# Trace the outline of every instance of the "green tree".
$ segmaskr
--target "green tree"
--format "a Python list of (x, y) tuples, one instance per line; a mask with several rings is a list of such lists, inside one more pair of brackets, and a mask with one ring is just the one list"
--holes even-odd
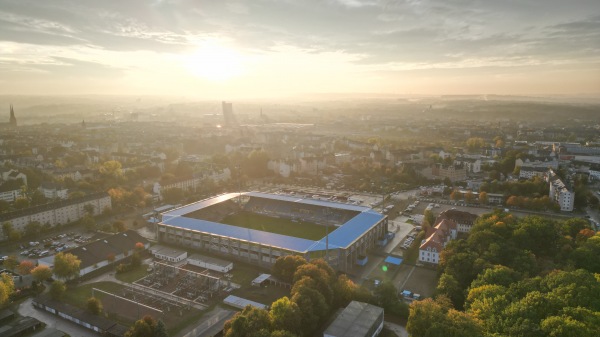
[(156, 320), (152, 317), (146, 314), (143, 318), (136, 321), (133, 326), (131, 326), (124, 336), (127, 337), (145, 337), (154, 336), (155, 329), (157, 325)]
[(244, 308), (242, 312), (238, 312), (233, 318), (225, 322), (223, 330), (223, 337), (255, 337), (268, 335), (271, 330), (271, 323), (269, 313), (265, 310), (253, 307), (249, 305)]
[(83, 227), (87, 229), (85, 230), (92, 231), (96, 230), (97, 226), (96, 222), (94, 218), (88, 214), (86, 214), (80, 221)]
[(300, 334), (302, 330), (300, 310), (297, 304), (293, 302), (287, 297), (282, 297), (273, 303), (269, 312), (274, 330), (286, 330), (295, 334)]
[(272, 274), (276, 277), (285, 282), (292, 283), (294, 275), (297, 269), (308, 262), (301, 256), (297, 255), (287, 255), (278, 258), (272, 268)]
[(54, 257), (54, 267), (53, 271), (56, 276), (60, 278), (68, 280), (79, 276), (80, 269), (80, 265), (81, 261), (74, 255), (70, 253), (58, 252)]
[(19, 210), (22, 209), (28, 208), (30, 206), (29, 201), (27, 198), (20, 197), (15, 200), (13, 205), (15, 209)]
[(66, 290), (66, 286), (65, 283), (59, 280), (55, 280), (51, 285), (49, 290), (50, 296), (54, 299), (58, 300), (61, 299)]
[(99, 170), (100, 175), (104, 177), (116, 179), (116, 178), (120, 178), (122, 175), (122, 166), (120, 162), (115, 160), (111, 160), (105, 162), (100, 165)]
[(408, 318), (408, 306), (405, 302), (400, 300), (398, 296), (397, 290), (393, 283), (388, 281), (384, 281), (375, 289), (374, 294), (378, 304), (383, 307), (385, 311), (391, 314), (401, 318)]
[(42, 227), (40, 223), (36, 221), (32, 221), (25, 225), (25, 230), (24, 235), (27, 237), (35, 237), (39, 235)]
[(166, 327), (163, 321), (162, 320), (158, 320), (154, 333), (154, 337), (169, 337)]
[(94, 297), (90, 297), (87, 301), (87, 307), (88, 311), (95, 315), (99, 315), (102, 311), (102, 304), (100, 300), (98, 298)]
[(85, 212), (88, 216), (93, 217), (94, 215), (95, 206), (92, 204), (85, 204), (83, 208)]
[(16, 256), (14, 255), (9, 255), (7, 259), (3, 262), (4, 267), (9, 270), (14, 271), (15, 269), (19, 264), (19, 262)]
[(13, 226), (11, 222), (6, 222), (2, 223), (2, 232), (5, 238), (10, 238), (11, 233), (15, 230), (14, 229)]

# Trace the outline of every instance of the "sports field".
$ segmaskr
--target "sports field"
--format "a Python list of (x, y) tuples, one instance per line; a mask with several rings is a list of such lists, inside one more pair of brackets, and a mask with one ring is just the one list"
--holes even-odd
[[(312, 240), (319, 240), (325, 237), (326, 233), (326, 227), (313, 223), (300, 221), (296, 222), (288, 219), (275, 218), (253, 213), (243, 211), (226, 217), (220, 222), (225, 224), (284, 235)], [(330, 226), (330, 231), (336, 227)]]

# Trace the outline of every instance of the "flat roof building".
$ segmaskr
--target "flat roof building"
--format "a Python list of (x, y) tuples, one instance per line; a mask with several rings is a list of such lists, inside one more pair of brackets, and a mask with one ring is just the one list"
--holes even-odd
[(383, 308), (366, 303), (356, 301), (352, 301), (335, 319), (323, 333), (323, 337), (377, 337), (382, 330), (384, 322), (384, 310)]

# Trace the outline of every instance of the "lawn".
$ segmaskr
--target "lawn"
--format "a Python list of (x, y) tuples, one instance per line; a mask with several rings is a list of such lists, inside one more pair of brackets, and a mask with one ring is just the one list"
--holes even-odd
[(115, 273), (115, 278), (120, 281), (130, 283), (132, 283), (148, 275), (147, 268), (149, 267), (146, 265), (141, 265), (127, 272), (121, 273)]
[(311, 240), (319, 240), (325, 237), (327, 230), (325, 226), (319, 225), (313, 223), (300, 221), (296, 222), (288, 219), (276, 218), (271, 217), (248, 212), (241, 212), (225, 217), (222, 221), (222, 223), (235, 226), (257, 230), (279, 234)]
[(123, 286), (117, 283), (111, 282), (98, 282), (94, 283), (82, 285), (75, 288), (69, 287), (65, 293), (64, 292), (63, 301), (81, 308), (86, 308), (86, 303), (88, 298), (92, 297), (92, 288), (100, 289), (108, 292), (120, 294)]

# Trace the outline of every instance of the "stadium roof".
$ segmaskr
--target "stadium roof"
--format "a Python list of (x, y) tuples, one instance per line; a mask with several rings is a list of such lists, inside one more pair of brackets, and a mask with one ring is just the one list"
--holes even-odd
[[(198, 219), (185, 217), (186, 214), (238, 197), (240, 193), (228, 193), (213, 198), (202, 200), (198, 202), (180, 207), (162, 214), (162, 224), (241, 240), (253, 242), (303, 253), (311, 251), (318, 251), (327, 249), (327, 241), (325, 237), (320, 240), (316, 241), (229, 225)], [(385, 216), (367, 207), (310, 199), (304, 199), (295, 197), (254, 192), (247, 192), (242, 195), (290, 202), (294, 202), (354, 211), (358, 211), (360, 213), (330, 233), (328, 239), (328, 249), (345, 248), (349, 246), (364, 233), (380, 221)]]

